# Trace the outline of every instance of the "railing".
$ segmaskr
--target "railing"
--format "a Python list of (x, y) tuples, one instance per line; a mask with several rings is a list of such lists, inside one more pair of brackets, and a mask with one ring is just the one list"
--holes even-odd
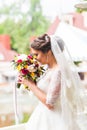
[(10, 126), (0, 128), (0, 130), (25, 130), (25, 124), (26, 123), (22, 124)]

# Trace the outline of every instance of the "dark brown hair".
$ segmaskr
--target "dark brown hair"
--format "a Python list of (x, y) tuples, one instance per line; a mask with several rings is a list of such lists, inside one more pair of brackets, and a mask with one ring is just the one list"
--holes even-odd
[(44, 53), (49, 52), (47, 51), (51, 50), (50, 38), (47, 34), (43, 34), (43, 35), (36, 38), (31, 44), (31, 48), (33, 48), (33, 49), (42, 51)]
[[(43, 34), (43, 35), (38, 37), (32, 42), (30, 46), (32, 46), (30, 47), (36, 50), (42, 51), (44, 53), (49, 52), (47, 51), (51, 50), (51, 40), (50, 36), (47, 35), (49, 34)], [(64, 49), (64, 42), (60, 37), (56, 36), (55, 38), (57, 43), (58, 43), (59, 46), (61, 51), (65, 50)]]

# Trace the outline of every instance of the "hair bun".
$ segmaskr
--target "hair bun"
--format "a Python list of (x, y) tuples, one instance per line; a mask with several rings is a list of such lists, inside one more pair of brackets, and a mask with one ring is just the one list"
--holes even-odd
[(45, 40), (47, 43), (50, 42), (50, 38), (47, 33), (46, 35), (45, 33)]
[(31, 47), (34, 49), (39, 50), (45, 53), (45, 52), (49, 52), (47, 51), (51, 50), (51, 46), (50, 41), (51, 41), (49, 36), (47, 35), (49, 34), (44, 34), (38, 37), (31, 43)]

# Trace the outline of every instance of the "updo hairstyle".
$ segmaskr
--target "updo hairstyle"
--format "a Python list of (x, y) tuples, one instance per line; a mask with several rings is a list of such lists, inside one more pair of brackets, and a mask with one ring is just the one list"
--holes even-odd
[(43, 34), (43, 35), (36, 38), (31, 44), (31, 48), (35, 49), (36, 50), (42, 51), (44, 53), (49, 52), (47, 51), (51, 50), (50, 38), (47, 34)]
[[(30, 47), (36, 50), (42, 51), (44, 53), (49, 52), (47, 51), (51, 50), (51, 38), (52, 37), (48, 36), (48, 34), (43, 34), (43, 35), (38, 37), (32, 42), (30, 46), (32, 46)], [(57, 42), (59, 46), (61, 51), (65, 50), (64, 49), (64, 42), (60, 37), (56, 36), (55, 35), (56, 42)]]

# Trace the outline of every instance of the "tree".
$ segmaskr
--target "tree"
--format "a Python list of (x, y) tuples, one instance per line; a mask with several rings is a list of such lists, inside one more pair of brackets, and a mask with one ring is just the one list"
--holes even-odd
[(76, 10), (78, 13), (82, 13), (83, 11), (87, 11), (87, 0), (82, 0), (84, 1), (75, 5), (76, 9)]
[[(18, 0), (17, 2), (13, 2), (12, 4), (8, 6), (4, 3), (4, 5), (0, 10), (0, 17), (5, 16), (6, 19), (0, 24), (0, 34), (9, 34), (11, 37), (11, 45), (12, 49), (13, 49), (20, 53), (28, 53), (26, 52), (30, 50), (28, 49), (29, 45), (29, 38), (32, 36), (36, 36), (46, 32), (50, 24), (49, 20), (44, 16), (43, 17), (42, 8), (40, 4), (40, 0)], [(25, 9), (26, 6), (26, 11)], [(6, 8), (3, 8), (4, 7)]]

